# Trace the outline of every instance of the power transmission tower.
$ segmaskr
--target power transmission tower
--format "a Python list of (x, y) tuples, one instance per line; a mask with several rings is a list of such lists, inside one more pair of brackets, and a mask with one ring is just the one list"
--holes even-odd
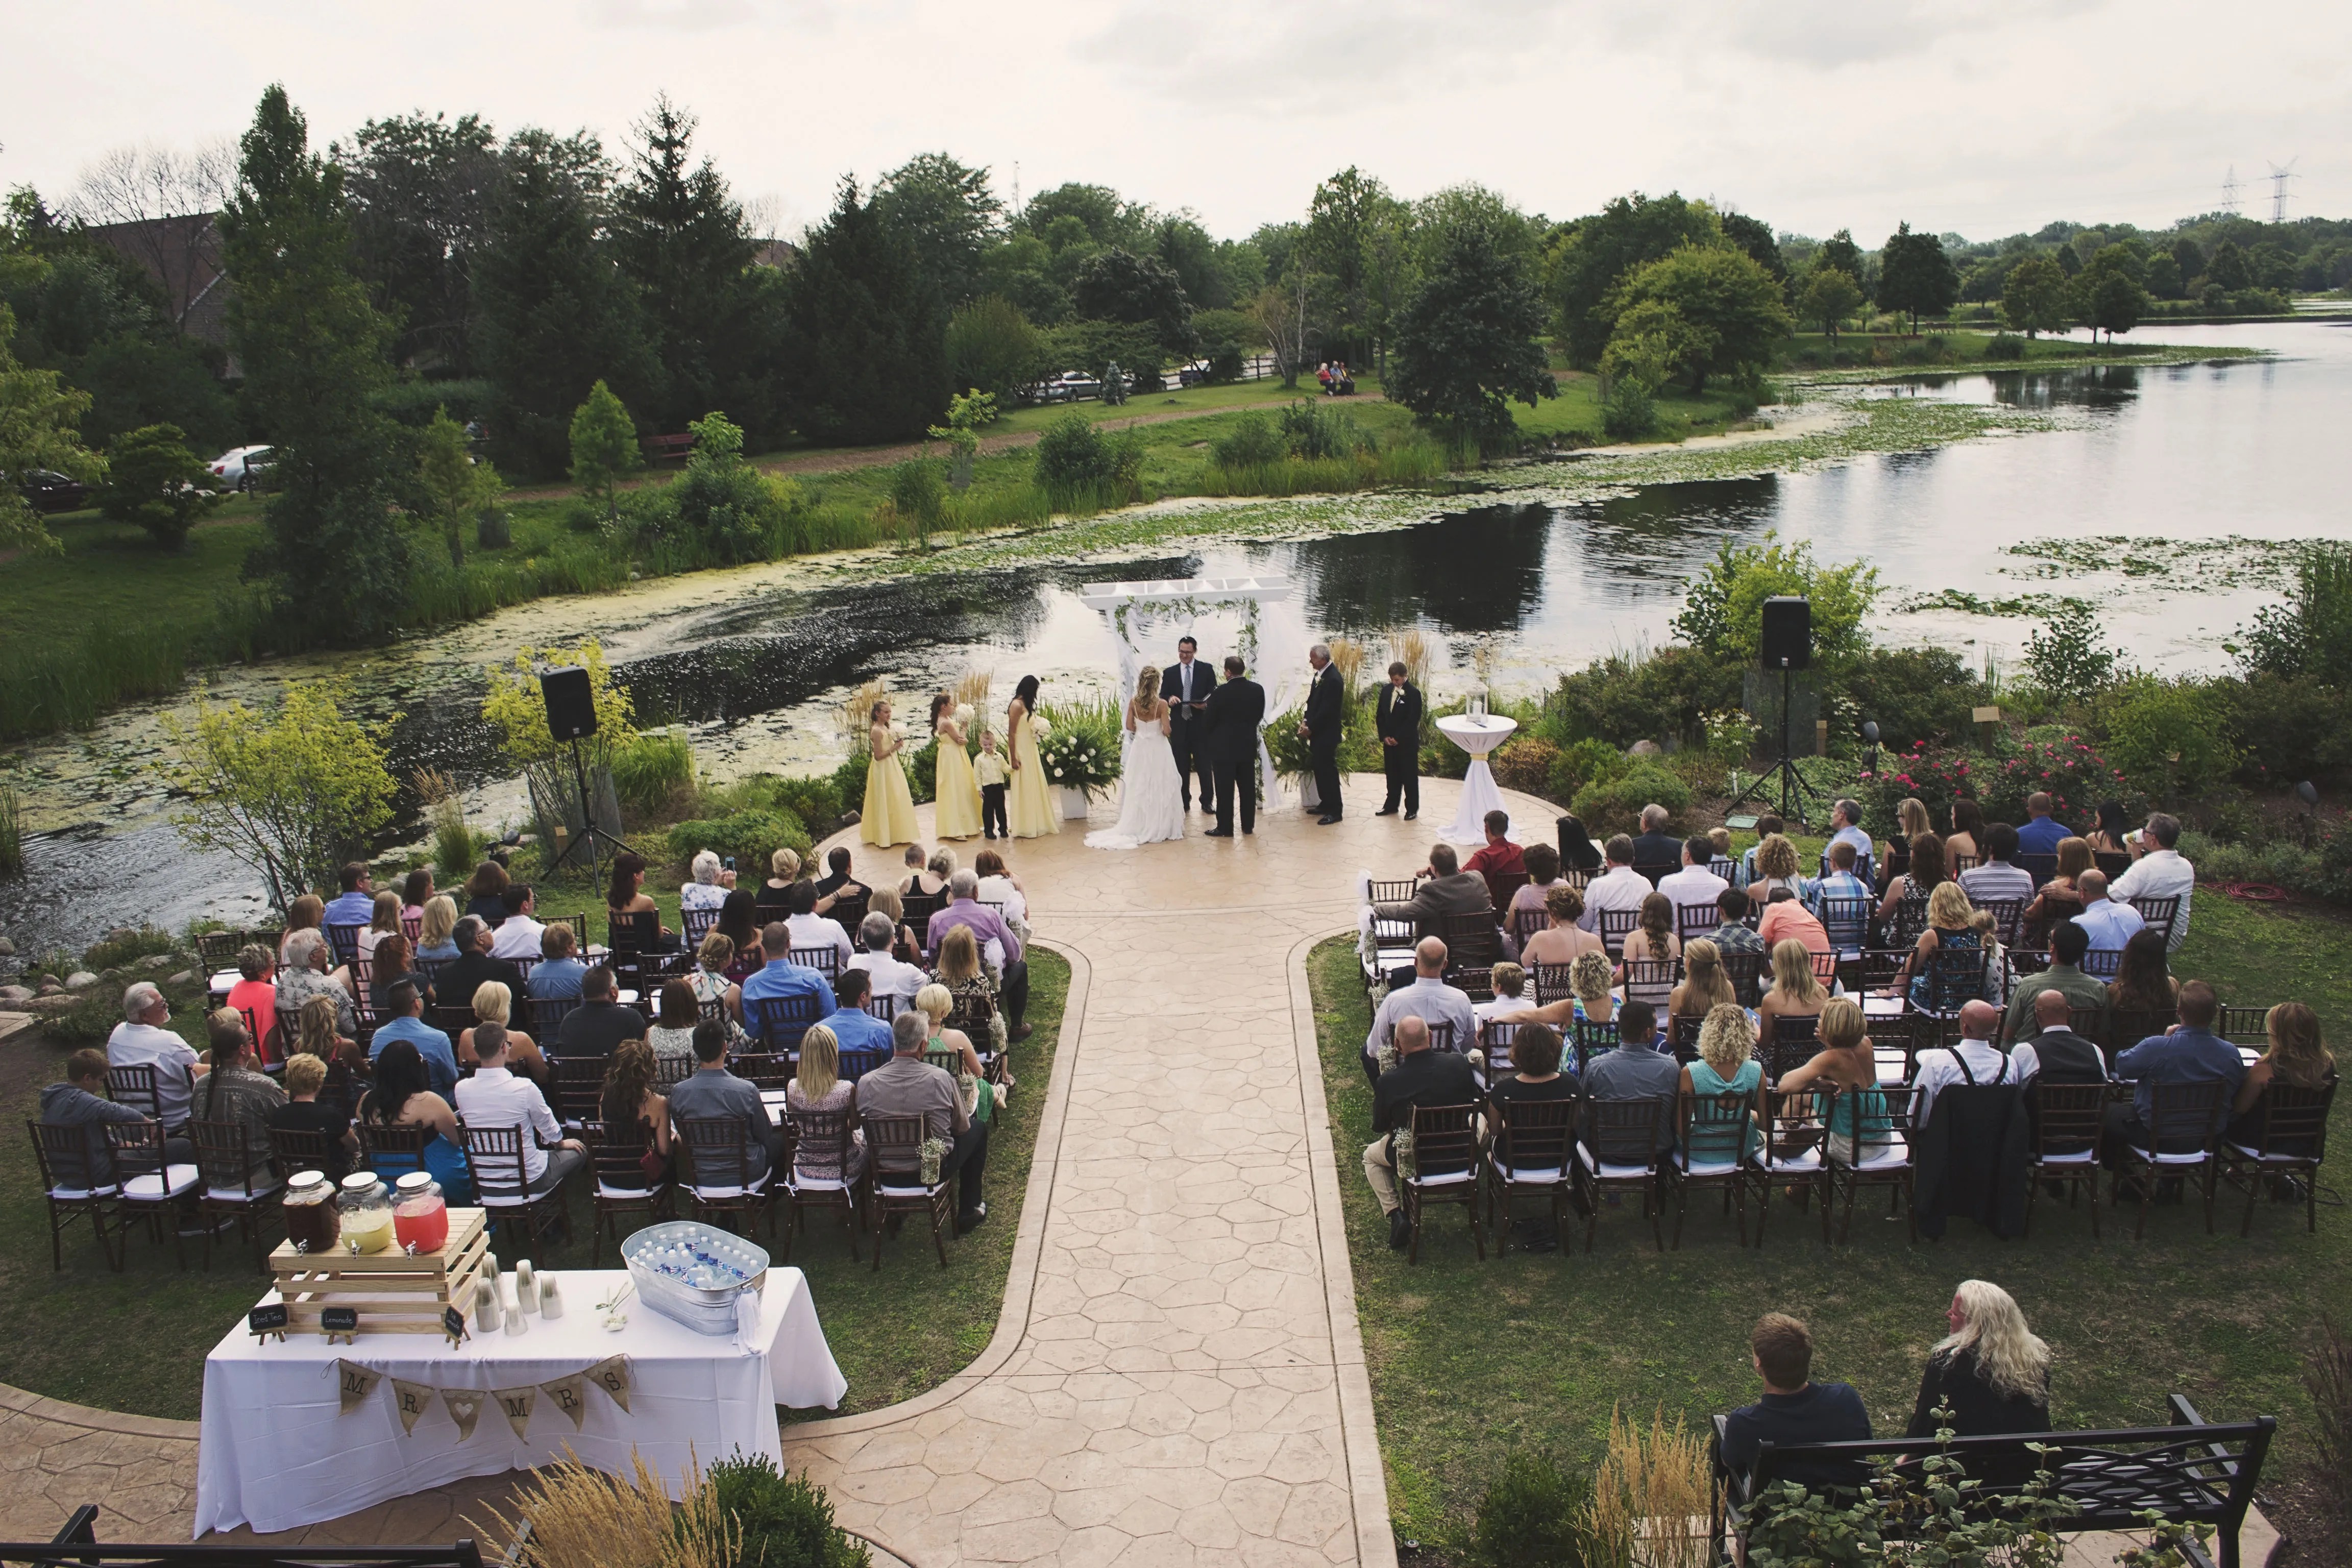
[(1011, 210), (1013, 220), (1017, 222), (1021, 215), (1022, 207), (1020, 164), (1016, 159), (1013, 173)]
[(2280, 224), (2284, 221), (2286, 203), (2289, 199), (2287, 182), (2294, 177), (2294, 166), (2300, 160), (2298, 154), (2283, 166), (2272, 162), (2270, 177), (2273, 186), (2271, 222)]
[(2240, 214), (2242, 204), (2241, 193), (2242, 185), (2232, 164), (2228, 169), (2222, 186), (2221, 208), (2233, 216)]

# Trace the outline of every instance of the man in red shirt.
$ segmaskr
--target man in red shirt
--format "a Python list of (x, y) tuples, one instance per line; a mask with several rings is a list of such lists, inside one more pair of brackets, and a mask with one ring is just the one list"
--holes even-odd
[[(1526, 871), (1522, 848), (1508, 839), (1509, 819), (1506, 812), (1496, 810), (1486, 813), (1483, 820), (1486, 844), (1471, 857), (1465, 869), (1485, 877), (1496, 910), (1506, 909), (1517, 886), (1524, 884)], [(1519, 880), (1507, 885), (1497, 881), (1498, 878), (1516, 876)]]

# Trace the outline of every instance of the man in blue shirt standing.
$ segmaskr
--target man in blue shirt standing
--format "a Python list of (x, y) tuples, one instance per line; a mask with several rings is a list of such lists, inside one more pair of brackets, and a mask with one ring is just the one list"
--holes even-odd
[[(1769, 1313), (1759, 1319), (1751, 1333), (1751, 1361), (1762, 1380), (1764, 1391), (1757, 1403), (1730, 1412), (1726, 1418), (1721, 1457), (1727, 1468), (1745, 1471), (1755, 1464), (1764, 1440), (1780, 1447), (1801, 1443), (1864, 1441), (1874, 1436), (1865, 1405), (1850, 1384), (1811, 1382), (1810, 1365), (1813, 1349), (1808, 1328), (1801, 1321), (1781, 1313)], [(1864, 1479), (1859, 1467), (1842, 1463), (1810, 1464), (1798, 1460), (1775, 1465), (1774, 1479), (1796, 1480), (1811, 1487), (1860, 1485)]]
[(404, 979), (390, 986), (385, 997), (390, 1017), (376, 1029), (370, 1043), (369, 1057), (372, 1064), (390, 1043), (403, 1040), (414, 1045), (425, 1064), (433, 1090), (446, 1099), (453, 1093), (459, 1075), (448, 1035), (422, 1022), (423, 997), (413, 981)]
[(835, 1010), (835, 994), (824, 976), (814, 970), (789, 962), (791, 934), (787, 925), (780, 921), (769, 923), (762, 931), (762, 951), (771, 955), (761, 968), (741, 982), (740, 994), (745, 1025), (756, 1037), (764, 1037), (759, 1023), (760, 1009), (755, 1005), (763, 999), (804, 996), (813, 999), (814, 1008), (807, 1016), (807, 1022), (814, 1023)]
[(367, 926), (372, 922), (374, 897), (368, 867), (357, 861), (343, 865), (339, 875), (340, 895), (325, 906), (321, 924), (326, 927), (347, 925)]
[(821, 1020), (835, 1035), (840, 1050), (875, 1050), (888, 1052), (894, 1048), (893, 1027), (864, 1010), (871, 994), (871, 975), (862, 968), (844, 971), (832, 985), (838, 1004), (835, 1012)]
[[(2177, 1001), (2180, 1023), (2167, 1034), (2152, 1036), (2116, 1055), (2112, 1068), (2116, 1079), (2136, 1083), (2132, 1104), (2112, 1103), (2106, 1107), (2103, 1142), (2105, 1163), (2112, 1169), (2120, 1165), (2125, 1144), (2145, 1151), (2150, 1147), (2155, 1084), (2213, 1083), (2221, 1086), (2212, 1123), (2218, 1127), (2227, 1117), (2246, 1069), (2237, 1047), (2212, 1033), (2219, 1005), (2211, 986), (2201, 980), (2183, 984)], [(2173, 1120), (2168, 1125), (2158, 1152), (2189, 1152), (2201, 1147), (2209, 1130)]]
[(2053, 807), (2053, 798), (2047, 792), (2035, 792), (2026, 798), (2024, 805), (2030, 820), (2017, 828), (2020, 852), (2039, 855), (2054, 854), (2060, 841), (2071, 835), (2071, 831), (2051, 815)]

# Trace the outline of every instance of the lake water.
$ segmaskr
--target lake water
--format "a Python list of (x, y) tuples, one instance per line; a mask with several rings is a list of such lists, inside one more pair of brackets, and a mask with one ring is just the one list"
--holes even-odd
[[(1455, 501), (1412, 527), (1051, 565), (890, 579), (887, 556), (854, 556), (665, 580), (609, 598), (542, 602), (382, 653), (292, 661), (222, 672), (219, 691), (257, 701), (286, 677), (343, 672), (363, 712), (398, 713), (394, 772), (436, 766), (463, 783), (478, 819), (520, 818), (522, 799), (478, 714), (483, 662), (509, 658), (515, 647), (596, 633), (626, 676), (644, 718), (685, 722), (710, 774), (828, 767), (843, 749), (833, 718), (849, 687), (878, 676), (902, 695), (934, 688), (973, 668), (993, 671), (998, 703), (1025, 672), (1055, 694), (1110, 689), (1116, 650), (1103, 618), (1079, 603), (1087, 583), (1143, 577), (1288, 573), (1298, 591), (1265, 610), (1257, 635), (1267, 687), (1279, 696), (1314, 636), (1340, 632), (1379, 642), (1393, 627), (1418, 626), (1438, 654), (1435, 690), (1460, 689), (1475, 645), (1487, 645), (1498, 686), (1534, 690), (1593, 656), (1664, 642), (1684, 580), (1727, 539), (1801, 538), (1825, 561), (1870, 560), (1886, 586), (1881, 640), (1944, 643), (2009, 667), (2034, 621), (1905, 605), (1950, 590), (1990, 599), (2036, 592), (2074, 594), (2100, 604), (2109, 638), (2136, 662), (2167, 670), (2221, 667), (2223, 640), (2276, 593), (2261, 547), (2214, 548), (2212, 540), (2288, 541), (2348, 535), (2340, 443), (2352, 422), (2352, 332), (2319, 323), (2152, 329), (2163, 342), (2272, 349), (2268, 361), (1942, 377), (1877, 389), (1872, 395), (1998, 403), (2053, 411), (2062, 426), (1759, 479), (1650, 485), (1597, 500), (1565, 502), (1505, 492), (1487, 504)], [(189, 856), (164, 822), (168, 801), (144, 768), (156, 751), (155, 709), (115, 715), (91, 734), (26, 747), (17, 773), (35, 814), (28, 879), (0, 885), (0, 926), (24, 952), (83, 943), (113, 924), (257, 911), (258, 889), (233, 861)], [(2079, 561), (2113, 569), (2047, 578), (2048, 563), (2011, 548), (2105, 539)], [(1222, 657), (1241, 628), (1225, 614), (1197, 624), (1204, 655)]]

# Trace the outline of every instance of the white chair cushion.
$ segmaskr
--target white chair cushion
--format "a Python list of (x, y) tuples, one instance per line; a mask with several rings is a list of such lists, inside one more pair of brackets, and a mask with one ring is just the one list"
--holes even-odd
[(199, 1173), (194, 1164), (170, 1164), (162, 1174), (150, 1173), (134, 1176), (123, 1184), (123, 1196), (137, 1202), (158, 1202), (180, 1196), (194, 1189), (198, 1184)]
[(1469, 1170), (1409, 1178), (1409, 1184), (1424, 1187), (1457, 1184), (1473, 1180), (1475, 1173)]
[(2074, 1152), (2042, 1154), (2035, 1157), (2033, 1163), (2040, 1165), (2064, 1165), (2085, 1164), (2093, 1162), (2095, 1156), (2095, 1149), (2086, 1149)]
[(1498, 1172), (1506, 1181), (1515, 1184), (1557, 1185), (1567, 1180), (1567, 1176), (1560, 1168), (1554, 1166), (1539, 1167), (1520, 1167)]
[(1898, 1168), (1910, 1163), (1907, 1145), (1898, 1134), (1893, 1142), (1870, 1148), (1862, 1161), (1849, 1168), (1869, 1171)]
[(1729, 1160), (1691, 1160), (1686, 1154), (1677, 1153), (1675, 1163), (1685, 1175), (1701, 1177), (1717, 1176), (1732, 1173), (1738, 1169), (1738, 1162)]
[(120, 1189), (112, 1184), (94, 1189), (73, 1187), (58, 1187), (50, 1189), (48, 1194), (52, 1199), (61, 1202), (85, 1202), (101, 1198), (112, 1198), (120, 1195)]
[(2210, 1157), (2203, 1150), (2150, 1154), (2148, 1150), (2135, 1145), (2130, 1149), (2133, 1155), (2144, 1162), (2150, 1162), (2160, 1166), (2189, 1166), (2205, 1163)]
[(895, 1185), (885, 1183), (879, 1185), (878, 1191), (882, 1196), (903, 1198), (924, 1198), (934, 1197), (943, 1191), (946, 1184), (942, 1182), (928, 1187), (918, 1185), (913, 1186)]
[(690, 1185), (688, 1189), (697, 1199), (705, 1202), (728, 1200), (740, 1197), (762, 1195), (768, 1188), (768, 1177), (764, 1175), (747, 1185)]
[(2244, 1158), (2266, 1163), (2307, 1163), (2312, 1160), (2312, 1155), (2272, 1152), (2265, 1154), (2252, 1147), (2233, 1142), (2231, 1146), (2235, 1152)]
[(1817, 1146), (1793, 1153), (1784, 1152), (1777, 1156), (1770, 1156), (1760, 1147), (1749, 1155), (1750, 1162), (1764, 1169), (1792, 1173), (1820, 1171), (1822, 1164), (1822, 1150)]
[(839, 1179), (822, 1179), (804, 1176), (794, 1171), (789, 1184), (797, 1192), (843, 1192), (847, 1190), (848, 1183)]
[(260, 1202), (277, 1194), (283, 1184), (275, 1178), (254, 1186), (249, 1196), (246, 1189), (235, 1187), (208, 1187), (204, 1194), (205, 1200), (213, 1203), (243, 1205), (251, 1202)]
[(656, 1197), (665, 1188), (667, 1184), (656, 1183), (641, 1189), (613, 1186), (599, 1181), (595, 1188), (595, 1196), (614, 1201), (634, 1201)]
[(1596, 1162), (1590, 1149), (1580, 1143), (1577, 1152), (1588, 1172), (1595, 1172), (1601, 1179), (1615, 1180), (1646, 1179), (1655, 1174), (1654, 1165)]

